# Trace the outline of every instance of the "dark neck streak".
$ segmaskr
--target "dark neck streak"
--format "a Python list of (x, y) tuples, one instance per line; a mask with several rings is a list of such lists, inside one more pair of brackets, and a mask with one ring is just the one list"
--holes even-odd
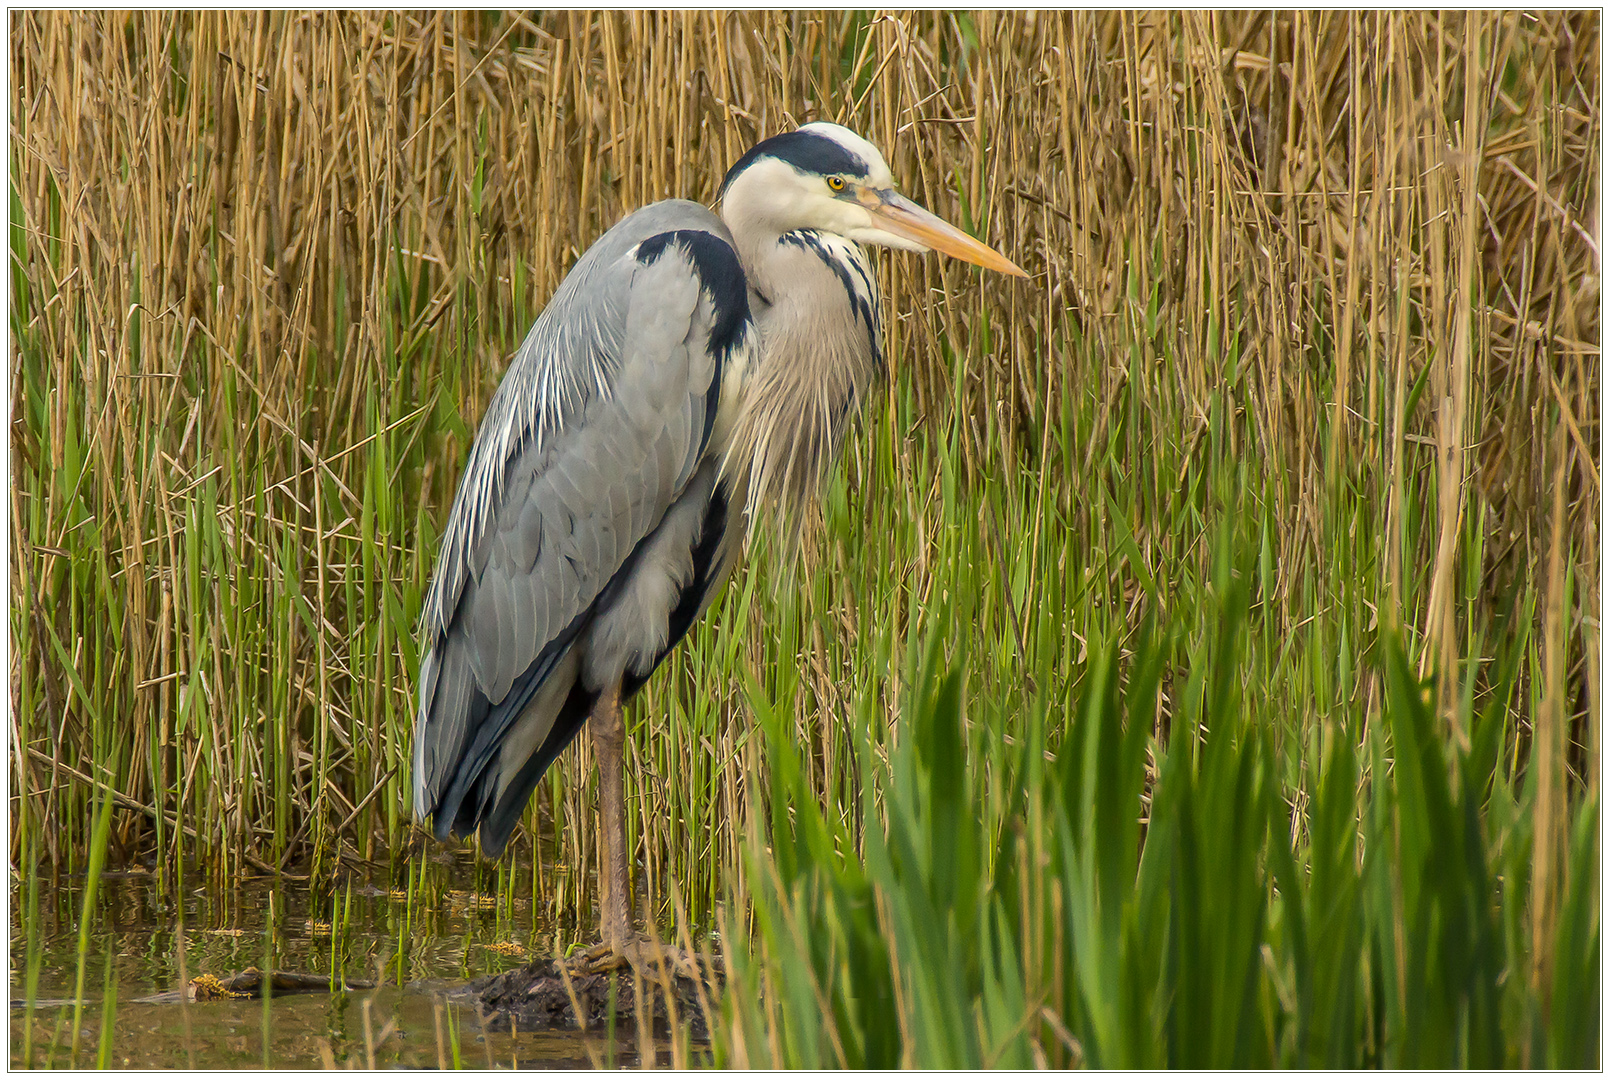
[(874, 272), (860, 246), (854, 242), (828, 235), (816, 230), (795, 230), (779, 237), (779, 244), (791, 245), (814, 254), (836, 277), (844, 289), (854, 312), (865, 329), (871, 344), (873, 357), (880, 370), (885, 366), (881, 346), (881, 323), (879, 311), (879, 299)]

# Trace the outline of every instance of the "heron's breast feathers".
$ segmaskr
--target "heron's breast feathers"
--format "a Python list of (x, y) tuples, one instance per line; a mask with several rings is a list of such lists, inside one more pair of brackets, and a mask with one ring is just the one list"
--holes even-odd
[(768, 278), (789, 281), (792, 287), (763, 311), (757, 312), (753, 349), (731, 407), (731, 431), (724, 445), (724, 470), (744, 497), (752, 525), (762, 507), (778, 508), (786, 517), (812, 501), (866, 395), (883, 375), (880, 307), (875, 275), (858, 243), (826, 233), (803, 231), (783, 235), (769, 254)]

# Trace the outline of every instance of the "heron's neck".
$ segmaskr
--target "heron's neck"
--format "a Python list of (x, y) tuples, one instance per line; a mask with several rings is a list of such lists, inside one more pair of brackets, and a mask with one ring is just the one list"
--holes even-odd
[(835, 235), (813, 231), (746, 235), (734, 229), (750, 290), (751, 308), (758, 333), (756, 350), (744, 385), (728, 454), (728, 468), (745, 471), (751, 510), (758, 504), (798, 505), (813, 495), (823, 474), (836, 456), (852, 419), (883, 370), (878, 292), (873, 269), (858, 244)]

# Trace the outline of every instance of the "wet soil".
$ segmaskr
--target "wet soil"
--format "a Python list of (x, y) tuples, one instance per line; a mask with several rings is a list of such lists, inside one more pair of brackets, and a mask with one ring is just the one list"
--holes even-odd
[(557, 960), (539, 960), (508, 972), (475, 980), (452, 996), (477, 1002), (485, 1009), (488, 1029), (494, 1031), (604, 1030), (613, 1016), (616, 1023), (636, 1024), (641, 1001), (657, 1035), (668, 1036), (673, 1027), (687, 1030), (695, 1042), (708, 1039), (708, 1026), (704, 1010), (717, 991), (707, 979), (702, 986), (686, 974), (674, 974), (663, 984), (637, 977), (628, 971), (589, 975), (566, 975)]

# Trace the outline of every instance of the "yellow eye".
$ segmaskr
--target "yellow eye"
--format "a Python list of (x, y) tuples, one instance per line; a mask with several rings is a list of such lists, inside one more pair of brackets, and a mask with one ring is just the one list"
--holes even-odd
[(828, 177), (826, 181), (831, 191), (838, 193), (843, 191), (846, 186), (845, 180), (840, 176), (835, 175)]

